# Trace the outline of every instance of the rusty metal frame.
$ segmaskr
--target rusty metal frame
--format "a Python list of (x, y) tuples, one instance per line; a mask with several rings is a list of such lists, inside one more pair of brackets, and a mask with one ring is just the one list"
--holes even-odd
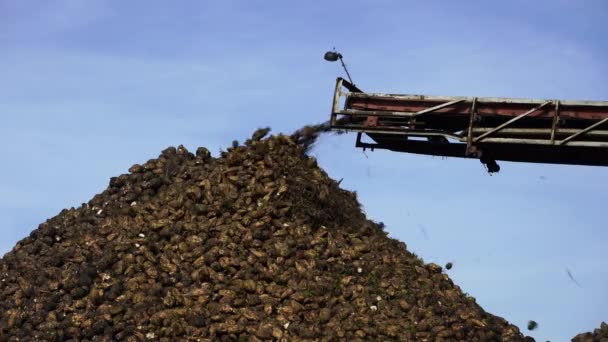
[(457, 99), (452, 101), (451, 101), (437, 105), (438, 106), (431, 107), (415, 113), (412, 113), (410, 116), (416, 117), (417, 116), (429, 113), (448, 107), (462, 102), (466, 100), (467, 99)]
[(410, 129), (394, 129), (386, 128), (364, 127), (350, 126), (346, 125), (344, 126), (340, 126), (340, 128), (348, 131), (362, 133), (371, 133), (391, 135), (401, 135), (415, 137), (436, 137), (440, 136), (457, 140), (462, 141), (462, 136), (445, 131), (441, 130), (432, 130)]
[(473, 139), (472, 141), (473, 135), (473, 125), (477, 118), (477, 97), (474, 97), (470, 108), (470, 114), (468, 130), (467, 135), (467, 141), (466, 154), (469, 155), (473, 154), (475, 151), (474, 152)]
[[(463, 96), (442, 96), (420, 95), (389, 94), (385, 93), (362, 93), (352, 93), (348, 95), (357, 98), (368, 99), (383, 98), (397, 100), (424, 101), (428, 100), (431, 101), (446, 102), (460, 99), (465, 100), (471, 99), (471, 97)], [(511, 104), (533, 104), (540, 105), (549, 102), (555, 102), (554, 100), (540, 99), (512, 98), (488, 97), (484, 97), (482, 98), (477, 98), (479, 103), (497, 102)], [(607, 106), (608, 102), (604, 101), (564, 101), (560, 100), (560, 106), (582, 106), (599, 107), (603, 108)]]
[[(483, 145), (497, 161), (503, 161), (558, 164), (600, 166), (608, 166), (607, 151), (603, 149), (575, 146), (564, 147), (560, 149), (546, 144), (538, 145), (506, 144), (494, 143)], [(389, 142), (383, 142), (380, 137), (372, 133), (367, 134), (375, 143), (361, 142), (362, 133), (360, 135), (355, 147), (366, 149), (383, 149), (392, 151), (428, 155), (477, 159), (479, 157), (466, 154), (466, 144), (458, 143), (440, 143), (406, 140), (402, 142), (393, 141)]]
[(333, 100), (332, 103), (332, 108), (330, 120), (330, 127), (334, 127), (336, 125), (337, 117), (340, 111), (339, 107), (340, 99), (342, 95), (341, 89), (343, 85), (344, 80), (341, 78), (337, 78), (335, 87)]
[[(338, 78), (336, 82), (330, 122), (331, 128), (358, 133), (356, 147), (386, 149), (403, 152), (471, 158), (479, 158), (479, 151), (487, 152), (497, 160), (502, 160), (581, 165), (608, 165), (608, 128), (598, 127), (608, 121), (608, 102), (542, 100), (468, 97), (446, 97), (414, 95), (369, 94), (363, 92), (342, 78)], [(370, 126), (364, 118), (376, 117), (379, 124)], [(364, 133), (375, 143), (363, 142), (362, 138)], [(432, 137), (443, 137), (450, 141), (437, 141)], [(407, 137), (422, 137), (426, 140), (407, 139)]]
[(383, 111), (368, 111), (360, 110), (346, 109), (338, 112), (337, 114), (343, 115), (358, 116), (368, 116), (391, 117), (414, 117), (416, 114), (416, 112), (405, 112)]
[[(550, 140), (544, 139), (532, 139), (510, 138), (487, 138), (482, 142), (487, 143), (517, 144), (520, 145), (540, 145), (555, 146), (555, 144), (552, 144)], [(604, 148), (608, 147), (608, 141), (569, 141), (566, 146), (589, 147), (598, 147)]]
[[(360, 89), (341, 77), (337, 78), (334, 93), (330, 124), (334, 126), (336, 122), (337, 115), (364, 116), (387, 116), (410, 117), (414, 117), (433, 112), (468, 100), (466, 97), (453, 98), (446, 102), (433, 107), (422, 110), (422, 111), (410, 113), (389, 111), (363, 111), (348, 109), (339, 110), (339, 103), (342, 96), (347, 94), (351, 96), (367, 95), (360, 90)], [(341, 87), (348, 89), (351, 93), (343, 93)]]
[(539, 105), (524, 113), (519, 115), (508, 121), (473, 139), (474, 142), (479, 142), (486, 137), (494, 133), (499, 131), (508, 126), (533, 113), (541, 109), (547, 105), (551, 103), (551, 101), (547, 101)]
[[(608, 118), (606, 118), (602, 120), (566, 138), (560, 141), (558, 145), (567, 145), (565, 144), (572, 145), (570, 141), (579, 136), (585, 134), (590, 131), (606, 122), (608, 122)], [(605, 147), (608, 146), (608, 142), (606, 145), (601, 147)]]
[(557, 132), (559, 121), (559, 116), (560, 102), (558, 99), (555, 103), (555, 113), (552, 124), (550, 141), (552, 145), (555, 144), (555, 136)]
[[(506, 128), (497, 133), (499, 135), (501, 134), (515, 136), (530, 136), (549, 135), (554, 132), (553, 138), (554, 140), (560, 135), (571, 135), (577, 133), (581, 131), (581, 129), (573, 129), (569, 128), (557, 129), (555, 131), (551, 128)], [(608, 130), (594, 130), (586, 132), (586, 136), (595, 137), (608, 137)], [(473, 133), (477, 133), (479, 134), (484, 133), (490, 130), (491, 128), (484, 127), (486, 128), (473, 128)]]

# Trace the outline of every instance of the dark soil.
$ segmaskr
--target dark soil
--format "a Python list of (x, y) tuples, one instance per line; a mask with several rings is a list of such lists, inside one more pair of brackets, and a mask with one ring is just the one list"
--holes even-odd
[(159, 158), (129, 168), (129, 173), (112, 178), (107, 189), (79, 208), (66, 209), (41, 225), (0, 260), (0, 341), (180, 341), (370, 341), (527, 341), (518, 328), (482, 309), (473, 298), (464, 294), (436, 264), (425, 264), (406, 249), (406, 244), (387, 237), (381, 226), (365, 218), (354, 193), (342, 189), (304, 152), (314, 140), (315, 129), (302, 131), (293, 137), (275, 136), (262, 140), (267, 131), (259, 131), (242, 146), (232, 147), (216, 159), (203, 147), (192, 154), (182, 147), (165, 149)]

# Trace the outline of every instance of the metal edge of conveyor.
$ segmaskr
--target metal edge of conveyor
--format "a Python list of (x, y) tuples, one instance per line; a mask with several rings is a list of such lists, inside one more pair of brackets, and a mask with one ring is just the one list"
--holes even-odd
[[(599, 166), (608, 166), (608, 150), (601, 148), (597, 148), (562, 146), (526, 145), (518, 144), (498, 144), (488, 143), (479, 145), (479, 149), (486, 155), (497, 161), (576, 165)], [(385, 149), (393, 151), (435, 156), (480, 159), (476, 156), (466, 154), (466, 143), (446, 143), (415, 140), (399, 139), (394, 136), (389, 136), (380, 134), (366, 133), (375, 143), (362, 142), (360, 132), (357, 137), (356, 147), (366, 149)]]

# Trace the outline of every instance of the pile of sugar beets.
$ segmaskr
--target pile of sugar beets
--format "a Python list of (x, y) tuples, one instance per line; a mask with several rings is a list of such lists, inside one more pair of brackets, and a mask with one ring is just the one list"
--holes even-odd
[(592, 332), (583, 333), (579, 334), (572, 339), (572, 342), (608, 342), (608, 323), (602, 322), (599, 328), (597, 328)]
[(214, 159), (206, 148), (199, 148), (194, 155), (181, 146), (166, 148), (158, 158), (130, 168), (129, 173), (112, 178), (106, 190), (78, 208), (67, 209), (43, 223), (0, 260), (0, 341), (357, 341), (380, 340), (423, 341), (532, 341), (504, 319), (487, 313), (455, 285), (437, 264), (426, 264), (407, 250), (405, 244), (388, 237), (380, 225), (366, 219), (354, 193), (342, 189), (305, 153), (316, 132), (264, 137), (268, 130), (260, 130), (242, 146), (237, 143)]

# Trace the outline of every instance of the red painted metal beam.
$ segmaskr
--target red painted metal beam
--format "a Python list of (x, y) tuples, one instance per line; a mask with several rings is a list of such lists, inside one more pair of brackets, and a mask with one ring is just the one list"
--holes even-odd
[[(331, 124), (332, 129), (343, 129), (358, 132), (357, 146), (363, 148), (377, 148), (395, 151), (433, 155), (472, 158), (479, 158), (485, 163), (497, 160), (544, 163), (608, 166), (608, 102), (590, 101), (566, 101), (556, 100), (435, 96), (365, 93), (358, 91), (342, 92), (341, 88), (349, 83), (338, 78), (333, 101)], [(375, 143), (364, 143), (359, 140), (363, 133), (369, 136)], [(341, 109), (342, 98), (344, 107)]]
[[(364, 97), (348, 96), (347, 105), (349, 109), (372, 111), (411, 112), (418, 112), (438, 105), (447, 101), (445, 100), (422, 100), (400, 99), (389, 97), (380, 97), (368, 96)], [(524, 113), (532, 108), (536, 107), (539, 103), (535, 101), (518, 103), (502, 102), (497, 101), (493, 102), (484, 102), (481, 98), (477, 103), (477, 110), (480, 116), (507, 116), (514, 117)], [(560, 108), (560, 117), (567, 119), (596, 120), (600, 120), (608, 117), (608, 104), (604, 107), (596, 105), (572, 104), (562, 104)], [(468, 117), (471, 104), (470, 102), (464, 102), (448, 107), (434, 111), (433, 114), (443, 114)], [(555, 106), (549, 106), (532, 114), (528, 117), (545, 118), (552, 118), (555, 113)]]

